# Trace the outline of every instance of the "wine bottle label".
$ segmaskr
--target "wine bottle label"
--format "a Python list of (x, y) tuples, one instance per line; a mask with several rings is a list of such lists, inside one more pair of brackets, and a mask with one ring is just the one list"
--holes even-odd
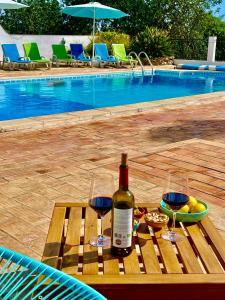
[(113, 231), (112, 229), (113, 235), (113, 239), (112, 243), (114, 247), (122, 248), (131, 247), (132, 243), (133, 221), (133, 208), (125, 209), (120, 209), (114, 208), (114, 213), (113, 217), (114, 221), (113, 222)]

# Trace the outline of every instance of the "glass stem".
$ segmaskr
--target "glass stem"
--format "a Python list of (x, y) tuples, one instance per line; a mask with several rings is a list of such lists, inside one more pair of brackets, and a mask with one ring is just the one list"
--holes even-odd
[(98, 237), (99, 243), (103, 243), (104, 239), (103, 230), (103, 216), (99, 217), (101, 218), (101, 228), (100, 235)]
[(172, 227), (172, 231), (170, 232), (175, 233), (175, 229), (176, 215), (176, 211), (173, 211), (173, 218)]

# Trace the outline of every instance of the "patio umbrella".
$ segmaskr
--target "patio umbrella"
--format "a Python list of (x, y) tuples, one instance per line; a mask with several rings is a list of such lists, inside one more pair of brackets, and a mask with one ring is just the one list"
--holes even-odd
[(16, 9), (28, 7), (28, 6), (11, 0), (0, 0), (0, 9)]
[(103, 19), (115, 19), (120, 18), (129, 15), (117, 9), (107, 6), (101, 4), (97, 2), (91, 2), (89, 3), (80, 5), (68, 6), (67, 7), (63, 9), (63, 13), (73, 16), (80, 17), (89, 18), (93, 19), (93, 27), (92, 36), (93, 40), (92, 55), (92, 61), (94, 58), (94, 46), (95, 28), (95, 24), (96, 20)]

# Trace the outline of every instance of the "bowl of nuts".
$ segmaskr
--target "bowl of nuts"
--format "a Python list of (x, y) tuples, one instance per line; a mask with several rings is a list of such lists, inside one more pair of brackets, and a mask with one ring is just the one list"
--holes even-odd
[(155, 228), (161, 228), (167, 225), (168, 221), (169, 221), (169, 217), (166, 215), (157, 211), (154, 211), (146, 213), (144, 218), (147, 225), (148, 225)]

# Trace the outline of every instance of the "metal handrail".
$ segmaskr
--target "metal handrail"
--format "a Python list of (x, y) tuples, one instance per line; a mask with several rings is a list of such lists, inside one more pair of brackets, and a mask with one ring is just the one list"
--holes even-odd
[[(142, 71), (142, 75), (144, 75), (144, 68), (142, 63), (139, 57), (136, 52), (132, 51), (127, 55), (130, 56), (133, 54), (139, 63), (141, 67)], [(133, 71), (133, 67), (132, 65), (132, 69)]]
[(149, 57), (146, 52), (142, 51), (138, 54), (138, 56), (140, 61), (141, 61), (140, 57), (141, 59), (141, 55), (144, 55), (148, 61), (148, 62), (151, 67), (152, 73), (152, 77), (153, 75), (153, 71), (154, 73), (153, 66)]

